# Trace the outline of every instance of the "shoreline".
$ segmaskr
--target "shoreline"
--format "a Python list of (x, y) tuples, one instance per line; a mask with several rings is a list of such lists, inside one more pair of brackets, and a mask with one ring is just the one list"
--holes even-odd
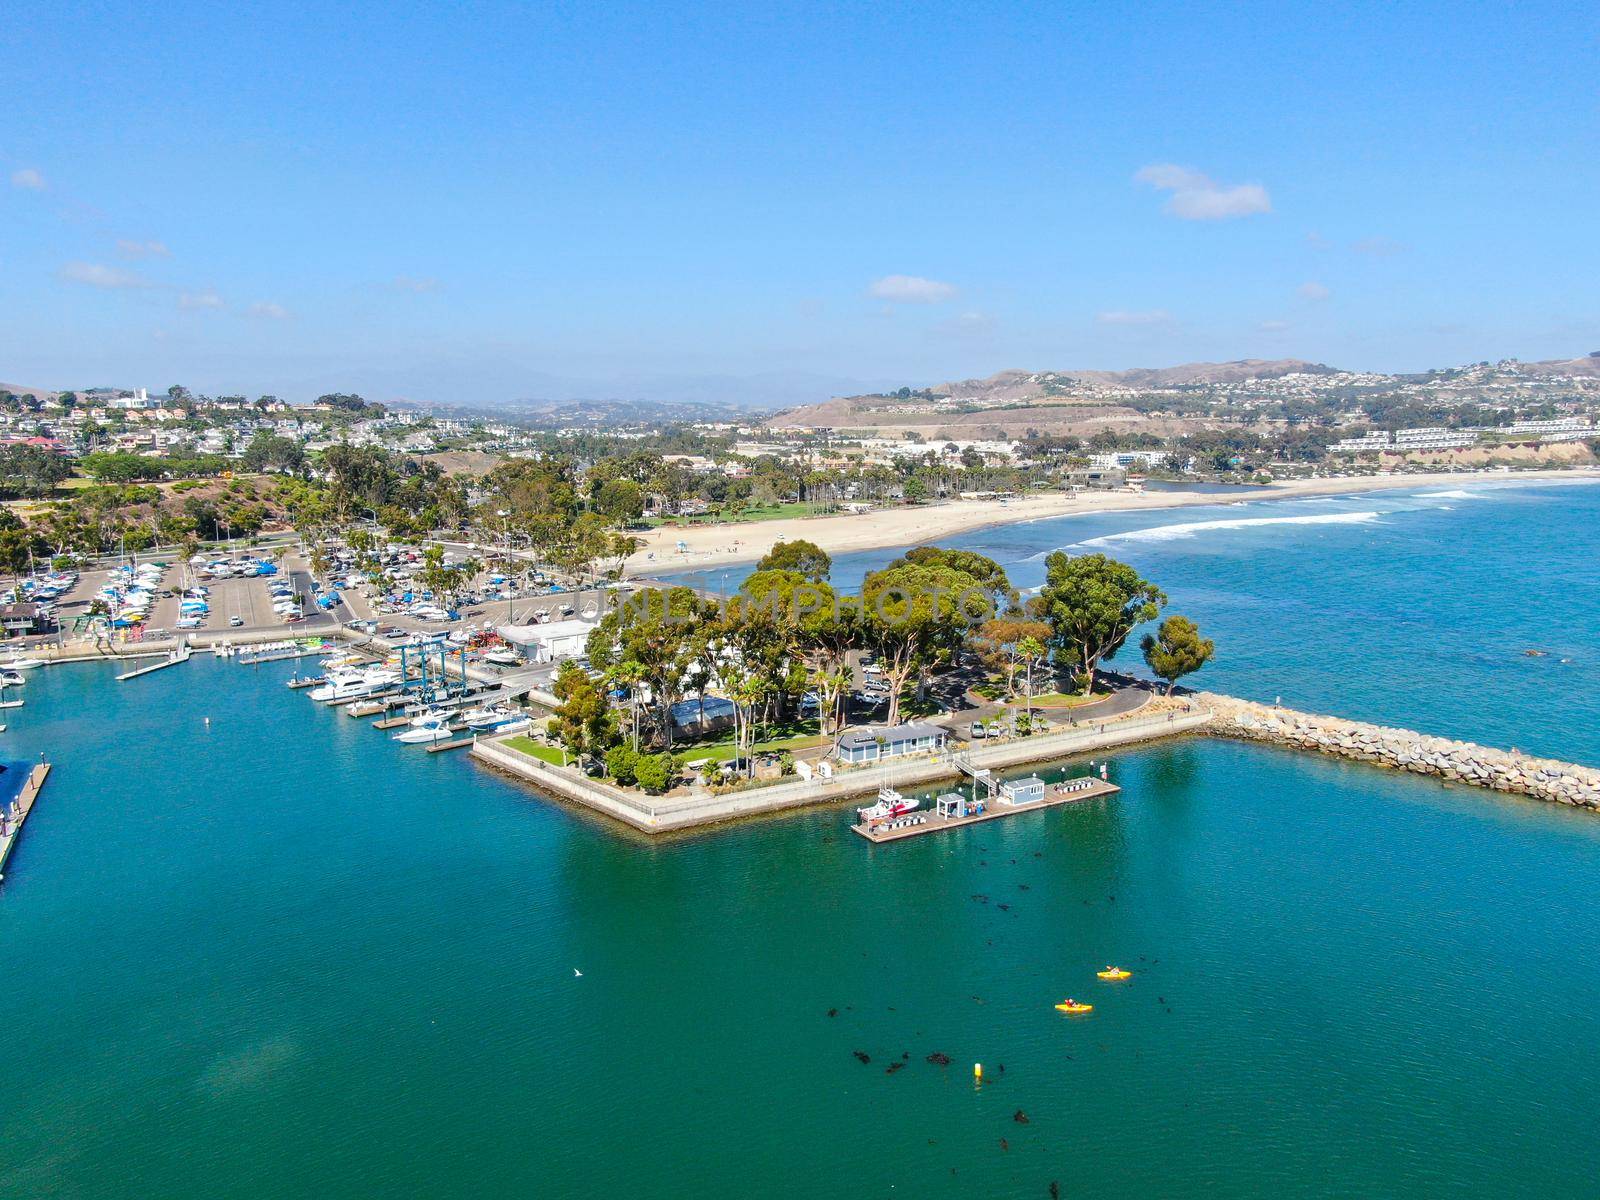
[(642, 538), (644, 546), (626, 561), (633, 576), (725, 565), (738, 565), (758, 560), (779, 541), (810, 540), (831, 555), (926, 544), (987, 527), (1030, 522), (1071, 515), (1231, 505), (1267, 500), (1293, 499), (1498, 481), (1554, 480), (1565, 481), (1600, 480), (1600, 467), (1514, 471), (1478, 470), (1430, 473), (1334, 477), (1266, 484), (1245, 492), (1210, 493), (1196, 491), (1044, 493), (1020, 497), (1003, 505), (994, 501), (960, 500), (939, 504), (883, 509), (864, 514), (843, 514), (718, 525), (658, 528)]

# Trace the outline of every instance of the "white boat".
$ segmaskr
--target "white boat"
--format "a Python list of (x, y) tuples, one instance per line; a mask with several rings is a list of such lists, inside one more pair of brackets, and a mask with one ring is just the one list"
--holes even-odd
[(476, 731), (493, 730), (497, 732), (503, 731), (509, 724), (528, 720), (516, 710), (501, 706), (468, 709), (461, 714), (461, 719), (472, 729)]
[(20, 699), (14, 700), (6, 700), (0, 699), (0, 709), (13, 709), (22, 707), (26, 701)]
[(26, 681), (26, 677), (18, 671), (8, 671), (0, 670), (0, 687), (11, 686), (22, 686)]
[(14, 657), (7, 660), (0, 661), (0, 670), (11, 671), (23, 671), (35, 669), (46, 665), (46, 660), (22, 657)]
[(519, 665), (523, 662), (522, 656), (517, 652), (508, 648), (501, 647), (487, 650), (483, 656), (486, 662), (498, 665), (512, 666)]
[(893, 789), (885, 787), (880, 789), (878, 803), (858, 809), (858, 816), (863, 824), (879, 820), (888, 819), (918, 809), (921, 800), (905, 797)]
[(425, 744), (449, 739), (452, 735), (449, 725), (449, 717), (444, 714), (434, 714), (429, 716), (415, 719), (410, 727), (395, 735), (392, 739), (405, 744)]
[(360, 698), (388, 688), (399, 681), (398, 673), (380, 669), (361, 670), (338, 670), (328, 672), (326, 683), (310, 692), (311, 699), (319, 701), (334, 701)]

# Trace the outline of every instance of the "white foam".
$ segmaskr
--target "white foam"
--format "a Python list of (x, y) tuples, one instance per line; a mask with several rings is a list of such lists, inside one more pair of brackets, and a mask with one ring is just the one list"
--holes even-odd
[(1081, 547), (1099, 547), (1122, 542), (1158, 542), (1191, 538), (1203, 533), (1280, 525), (1332, 525), (1363, 524), (1377, 520), (1382, 514), (1376, 511), (1212, 520), (1153, 527), (1100, 536), (1077, 544)]
[(1461, 489), (1418, 493), (1419, 498), (1429, 498), (1459, 500), (1486, 499), (1490, 498), (1478, 493), (1471, 492)]

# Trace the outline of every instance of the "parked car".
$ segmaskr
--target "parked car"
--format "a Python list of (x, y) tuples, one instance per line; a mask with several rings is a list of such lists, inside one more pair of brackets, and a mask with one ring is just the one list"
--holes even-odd
[(975, 721), (971, 723), (969, 733), (972, 740), (986, 739), (988, 735), (988, 731), (984, 724), (980, 721)]
[(240, 615), (236, 614), (229, 617), (229, 627), (240, 627), (244, 625), (244, 618)]

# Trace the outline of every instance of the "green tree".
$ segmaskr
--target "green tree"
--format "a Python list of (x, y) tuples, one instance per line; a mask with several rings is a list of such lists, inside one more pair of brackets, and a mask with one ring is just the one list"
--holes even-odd
[(814, 543), (804, 539), (777, 543), (757, 564), (756, 571), (778, 570), (795, 572), (814, 583), (828, 580), (831, 570), (831, 557)]
[(640, 756), (635, 748), (625, 745), (617, 745), (606, 752), (605, 761), (607, 774), (620, 786), (632, 786), (637, 780), (637, 767)]
[(618, 478), (611, 480), (602, 486), (595, 500), (596, 510), (613, 524), (626, 525), (638, 520), (642, 516), (644, 504), (644, 493), (639, 484), (629, 479)]
[(64, 456), (46, 447), (25, 445), (0, 445), (0, 492), (7, 495), (35, 497), (48, 494), (58, 484), (70, 476), (72, 472), (71, 464)]
[(554, 694), (559, 702), (551, 720), (551, 731), (573, 756), (602, 753), (616, 741), (616, 722), (605, 695), (591, 677), (574, 662), (563, 663), (554, 684)]
[(676, 782), (679, 766), (678, 757), (669, 752), (639, 755), (635, 767), (635, 774), (638, 785), (649, 794), (661, 794), (669, 790)]
[(931, 670), (952, 660), (972, 625), (989, 614), (970, 610), (965, 601), (984, 590), (978, 580), (965, 572), (943, 565), (927, 566), (907, 563), (869, 574), (864, 581), (859, 603), (864, 641), (880, 655), (890, 693), (887, 721), (894, 725), (899, 719), (902, 690), (914, 671), (924, 680)]
[(992, 559), (974, 551), (933, 546), (922, 546), (913, 549), (889, 564), (891, 568), (909, 563), (929, 567), (948, 567), (971, 576), (990, 597), (996, 615), (1016, 606), (1018, 594), (1012, 586), (1004, 569)]
[(673, 737), (671, 707), (684, 697), (687, 679), (703, 657), (706, 632), (716, 617), (714, 606), (686, 587), (647, 589), (635, 593), (606, 613), (589, 637), (585, 647), (593, 665), (604, 673), (618, 663), (636, 663), (641, 682), (649, 689), (649, 713), (658, 743), (670, 749)]
[(1202, 637), (1196, 624), (1187, 617), (1174, 614), (1163, 620), (1155, 635), (1146, 634), (1141, 643), (1145, 660), (1155, 674), (1167, 682), (1167, 694), (1171, 694), (1178, 679), (1201, 669), (1215, 655), (1214, 641)]
[(1130, 566), (1101, 554), (1072, 557), (1058, 550), (1046, 558), (1047, 580), (1041, 594), (1055, 644), (1081, 667), (1085, 695), (1092, 694), (1099, 663), (1114, 657), (1136, 625), (1155, 618), (1166, 602), (1165, 594)]

